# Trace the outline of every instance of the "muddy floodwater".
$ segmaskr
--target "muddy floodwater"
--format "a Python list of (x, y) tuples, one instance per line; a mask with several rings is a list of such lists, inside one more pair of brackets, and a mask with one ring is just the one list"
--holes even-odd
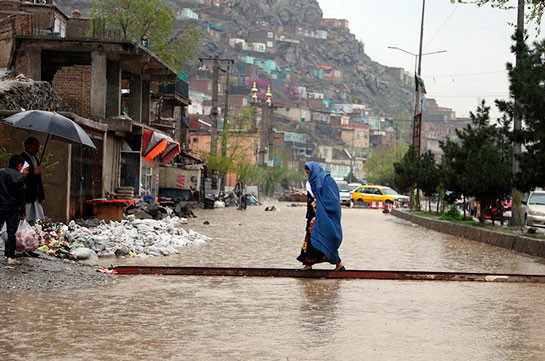
[[(545, 360), (545, 285), (539, 284), (357, 280), (306, 280), (300, 279), (153, 276), (120, 276), (108, 285), (85, 290), (50, 293), (0, 294), (0, 360), (383, 360)], [(374, 210), (343, 209), (344, 240), (339, 253), (348, 269), (371, 269), (545, 274), (545, 261), (431, 231)], [(209, 243), (184, 247), (178, 256), (163, 258), (108, 260), (103, 263), (182, 266), (301, 267), (296, 260), (304, 236), (305, 208), (276, 203), (277, 212), (264, 212), (264, 207), (250, 207), (244, 213), (231, 208), (197, 212), (198, 218), (190, 220), (188, 227), (213, 238)], [(331, 264), (319, 268), (334, 268)]]

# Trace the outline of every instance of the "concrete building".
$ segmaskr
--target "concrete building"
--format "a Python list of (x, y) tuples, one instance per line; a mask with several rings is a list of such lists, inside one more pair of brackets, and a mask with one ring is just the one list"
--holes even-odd
[[(242, 161), (252, 165), (255, 165), (257, 161), (257, 154), (256, 150), (259, 142), (259, 135), (255, 133), (240, 133), (238, 132), (229, 134), (228, 139), (227, 156), (232, 158), (238, 162)], [(191, 152), (194, 156), (201, 157), (210, 154), (211, 146), (211, 134), (207, 131), (198, 130), (200, 131), (190, 131), (188, 138), (188, 146)], [(234, 187), (238, 181), (235, 173), (227, 173), (226, 186), (230, 187)], [(222, 138), (220, 133), (218, 133), (218, 138), (217, 149), (221, 149), (222, 145)]]
[[(15, 35), (8, 67), (18, 73), (24, 74), (35, 80), (48, 82), (59, 96), (73, 111), (68, 115), (78, 122), (91, 137), (97, 148), (97, 153), (88, 148), (64, 143), (58, 147), (68, 158), (58, 155), (60, 160), (59, 170), (64, 176), (58, 176), (60, 183), (55, 180), (49, 193), (54, 195), (54, 209), (49, 209), (49, 214), (56, 219), (65, 221), (72, 218), (83, 216), (85, 200), (103, 198), (107, 194), (114, 194), (120, 186), (132, 186), (138, 194), (156, 195), (158, 190), (158, 167), (154, 166), (161, 161), (163, 154), (145, 161), (145, 134), (158, 134), (165, 140), (168, 134), (149, 124), (155, 124), (171, 131), (167, 143), (179, 148), (173, 137), (182, 137), (182, 123), (188, 101), (187, 84), (178, 78), (176, 72), (146, 48), (128, 41), (113, 41), (93, 39), (71, 38), (69, 33), (65, 38), (29, 34), (31, 35)], [(156, 117), (152, 118), (152, 86), (158, 82), (172, 85), (172, 93), (166, 89), (159, 89), (162, 100), (157, 107)], [(167, 118), (172, 120), (173, 125), (167, 128), (162, 122)]]
[(188, 8), (178, 9), (176, 18), (179, 20), (197, 20), (199, 19), (199, 15), (190, 9)]
[(369, 148), (369, 141), (370, 131), (369, 126), (363, 126), (360, 127), (341, 128), (341, 139), (349, 149), (353, 146), (355, 148), (361, 148), (365, 149)]
[(325, 26), (333, 28), (349, 29), (349, 24), (348, 20), (344, 19), (324, 18), (323, 18), (321, 23)]

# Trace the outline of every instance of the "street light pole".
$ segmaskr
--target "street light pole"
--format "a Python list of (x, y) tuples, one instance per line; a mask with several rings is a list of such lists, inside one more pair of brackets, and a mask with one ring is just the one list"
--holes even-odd
[(417, 54), (398, 47), (393, 46), (389, 46), (387, 48), (401, 51), (415, 57), (415, 105), (414, 120), (412, 128), (412, 144), (417, 150), (420, 155), (421, 124), (422, 110), (420, 106), (421, 101), (420, 98), (420, 94), (418, 86), (418, 78), (420, 77), (421, 67), (421, 58), (426, 55), (438, 54), (447, 52), (447, 50), (442, 50), (424, 53)]

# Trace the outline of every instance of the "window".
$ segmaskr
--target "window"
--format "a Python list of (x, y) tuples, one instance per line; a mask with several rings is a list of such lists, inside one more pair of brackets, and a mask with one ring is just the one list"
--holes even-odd
[(198, 143), (198, 138), (194, 137), (196, 138), (193, 138), (193, 143)]
[(340, 76), (341, 75), (339, 70), (335, 70), (334, 75), (335, 77), (339, 78)]
[(272, 32), (268, 32), (267, 34), (268, 38), (273, 38), (274, 34)]
[(269, 41), (267, 41), (267, 47), (272, 48), (273, 46), (273, 42)]

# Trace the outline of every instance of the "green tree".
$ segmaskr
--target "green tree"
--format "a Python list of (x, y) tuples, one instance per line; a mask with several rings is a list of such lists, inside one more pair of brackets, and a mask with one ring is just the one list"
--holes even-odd
[[(545, 2), (538, 0), (527, 0), (525, 5), (527, 10), (525, 17), (527, 22), (536, 22), (536, 28), (538, 32), (541, 24), (541, 19), (543, 16), (545, 8)], [(510, 0), (451, 0), (451, 3), (456, 3), (475, 4), (479, 6), (489, 5), (494, 8), (507, 9), (505, 10), (515, 9), (516, 7), (515, 3)]]
[(407, 151), (404, 155), (398, 162), (394, 162), (395, 178), (395, 183), (398, 190), (403, 193), (407, 193), (411, 191), (413, 186), (417, 184), (420, 165), (420, 159), (416, 151), (414, 146), (411, 145)]
[(365, 165), (367, 182), (371, 183), (392, 186), (396, 183), (396, 178), (394, 166), (394, 163), (399, 161), (408, 148), (408, 145), (404, 144), (395, 144), (392, 146), (382, 145), (373, 149), (369, 154)]
[[(502, 120), (503, 137), (508, 144), (509, 133), (507, 129), (515, 111), (522, 116), (523, 129), (511, 136), (518, 142), (524, 145), (526, 151), (521, 153), (518, 157), (521, 172), (517, 174), (516, 181), (517, 189), (527, 191), (535, 187), (545, 187), (545, 58), (545, 40), (534, 43), (532, 47), (528, 46), (522, 34), (518, 33), (512, 38), (515, 42), (511, 52), (520, 54), (516, 67), (508, 62), (507, 66), (510, 82), (510, 101), (496, 101), (498, 108), (506, 114)], [(513, 99), (517, 99), (516, 106)], [(509, 152), (508, 146), (505, 152)]]
[(435, 156), (429, 151), (420, 156), (419, 163), (419, 168), (417, 182), (418, 188), (423, 191), (424, 196), (428, 198), (428, 210), (431, 211), (431, 197), (437, 193), (437, 189), (440, 185), (441, 180), (439, 170), (435, 160)]
[(177, 22), (175, 14), (171, 7), (162, 0), (93, 0), (91, 28), (88, 35), (94, 37), (101, 37), (114, 38), (139, 42), (142, 35), (147, 34), (149, 42), (149, 48), (177, 71), (181, 71), (188, 60), (193, 57), (193, 52), (199, 43), (200, 33), (194, 26), (187, 24), (176, 29)]
[(221, 132), (222, 148), (225, 147), (221, 152), (214, 154), (207, 152), (203, 152), (199, 155), (205, 159), (208, 167), (213, 170), (223, 175), (232, 172), (236, 173), (239, 180), (247, 182), (252, 178), (259, 178), (251, 168), (256, 166), (251, 164), (248, 147), (253, 146), (248, 143), (249, 139), (245, 134), (252, 120), (253, 115), (251, 106), (247, 105), (238, 115), (225, 122)]
[(472, 123), (461, 130), (456, 131), (459, 141), (455, 142), (448, 140), (440, 145), (444, 152), (442, 160), (443, 165), (441, 169), (446, 172), (445, 180), (448, 191), (452, 187), (456, 193), (475, 198), (480, 204), (481, 208), (480, 221), (484, 224), (484, 210), (493, 205), (499, 200), (504, 199), (511, 191), (511, 160), (502, 157), (502, 150), (500, 130), (495, 124), (490, 124), (489, 108), (484, 101), (478, 107), (476, 113), (470, 112)]

